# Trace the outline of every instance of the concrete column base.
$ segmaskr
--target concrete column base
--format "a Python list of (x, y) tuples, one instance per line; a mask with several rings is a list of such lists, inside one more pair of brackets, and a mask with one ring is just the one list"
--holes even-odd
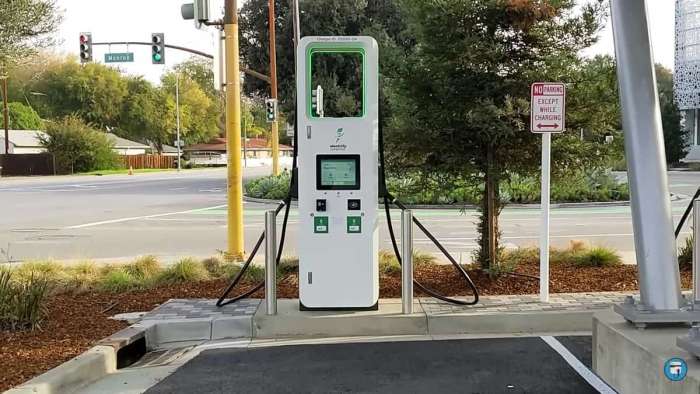
[[(595, 312), (593, 319), (593, 371), (620, 393), (700, 393), (700, 361), (683, 350), (676, 346), (676, 337), (687, 334), (687, 328), (681, 326), (638, 329), (612, 310)], [(684, 380), (677, 382), (671, 381), (665, 377), (663, 370), (665, 361), (674, 357), (683, 358), (688, 364), (688, 374)]]

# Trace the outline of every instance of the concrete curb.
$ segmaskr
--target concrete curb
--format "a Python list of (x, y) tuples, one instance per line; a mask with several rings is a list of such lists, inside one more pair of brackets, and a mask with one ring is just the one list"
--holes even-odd
[(112, 346), (99, 345), (92, 348), (78, 356), (15, 388), (6, 391), (7, 394), (24, 394), (28, 393), (39, 394), (54, 394), (72, 392), (101, 379), (105, 376), (116, 371), (117, 360), (116, 351)]

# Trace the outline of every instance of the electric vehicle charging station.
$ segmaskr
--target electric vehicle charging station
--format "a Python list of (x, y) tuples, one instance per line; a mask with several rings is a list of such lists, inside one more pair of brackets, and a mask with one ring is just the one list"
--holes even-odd
[[(296, 196), (299, 209), (298, 247), (299, 265), (299, 302), (301, 310), (377, 310), (379, 302), (378, 237), (378, 200), (382, 198), (389, 234), (395, 255), (403, 270), (411, 270), (411, 257), (403, 264), (391, 218), (391, 205), (407, 213), (407, 208), (386, 189), (383, 134), (379, 118), (378, 45), (372, 37), (348, 36), (327, 37), (311, 36), (300, 40), (296, 51), (297, 115), (295, 120), (293, 169), (288, 194), (271, 214), (275, 216), (285, 210), (278, 248), (272, 224), (266, 224), (267, 230), (261, 234), (245, 262), (216, 303), (219, 308), (249, 297), (267, 285), (264, 281), (240, 294), (227, 298), (239, 284), (261, 246), (270, 234), (275, 240), (266, 242), (266, 270), (271, 274), (266, 283), (274, 285), (273, 274), (282, 256), (291, 203)], [(476, 305), (479, 301), (478, 290), (466, 271), (416, 217), (409, 214), (403, 216), (402, 231), (404, 254), (411, 250), (408, 227), (416, 225), (450, 262), (472, 291), (473, 299), (469, 301), (445, 296), (412, 279), (412, 272), (405, 272), (403, 282), (412, 282), (418, 290), (437, 299), (456, 305)], [(346, 79), (339, 81), (331, 75), (334, 68), (342, 68)], [(266, 288), (266, 298), (276, 298), (274, 290)], [(405, 293), (413, 296), (406, 283)]]
[[(377, 309), (379, 292), (377, 211), (378, 207), (379, 160), (378, 145), (378, 45), (372, 37), (304, 37), (297, 47), (297, 84), (299, 225), (298, 236), (300, 309)], [(325, 85), (327, 68), (338, 66), (351, 69), (354, 78), (344, 82), (353, 96), (342, 95)]]

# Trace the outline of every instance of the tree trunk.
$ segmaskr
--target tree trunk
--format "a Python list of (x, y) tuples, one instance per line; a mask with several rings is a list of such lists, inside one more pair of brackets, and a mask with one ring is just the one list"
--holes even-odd
[(498, 221), (498, 217), (500, 210), (500, 202), (499, 183), (495, 168), (495, 161), (493, 155), (493, 147), (486, 147), (486, 168), (484, 172), (484, 181), (485, 187), (481, 205), (481, 222), (479, 227), (480, 237), (478, 259), (483, 269), (488, 269), (495, 268), (498, 263), (499, 240)]

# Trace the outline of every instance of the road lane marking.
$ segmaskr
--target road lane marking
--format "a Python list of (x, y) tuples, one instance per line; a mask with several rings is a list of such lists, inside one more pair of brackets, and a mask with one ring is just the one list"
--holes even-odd
[(551, 336), (541, 336), (540, 338), (546, 343), (555, 351), (587, 382), (600, 393), (608, 394), (609, 393), (614, 394), (617, 392), (614, 390), (597, 375), (594, 373), (577, 358), (564, 346), (555, 338)]
[(187, 214), (191, 213), (200, 212), (212, 209), (219, 209), (227, 205), (220, 205), (216, 206), (182, 211), (166, 213), (123, 218), (101, 221), (65, 227), (64, 229), (79, 229), (98, 226), (108, 224), (120, 223), (125, 222), (137, 220), (149, 219), (169, 216), (181, 214)]

